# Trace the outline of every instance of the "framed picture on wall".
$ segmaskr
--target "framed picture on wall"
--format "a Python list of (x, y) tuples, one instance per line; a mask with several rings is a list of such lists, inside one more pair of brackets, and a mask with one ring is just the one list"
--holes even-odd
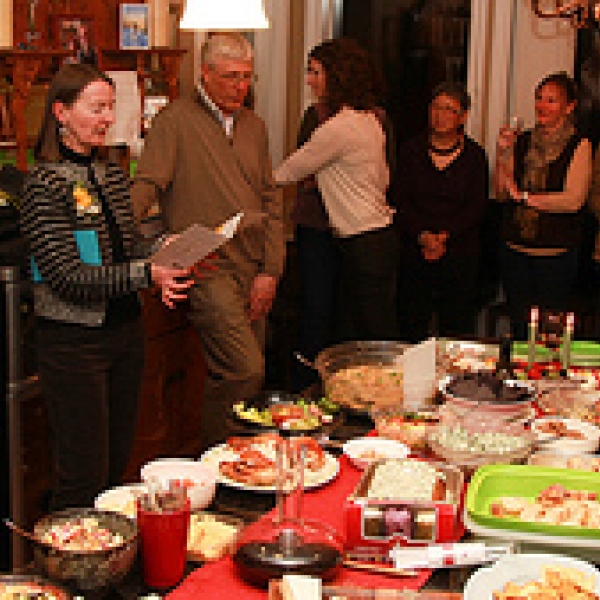
[(85, 15), (66, 14), (62, 15), (54, 15), (53, 20), (53, 25), (55, 44), (57, 48), (71, 51), (72, 55), (66, 58), (64, 62), (73, 63), (80, 63), (97, 64), (96, 42), (95, 41), (93, 21), (91, 17)]
[(121, 49), (146, 49), (150, 48), (150, 6), (147, 4), (128, 4), (120, 4), (119, 33), (119, 41)]

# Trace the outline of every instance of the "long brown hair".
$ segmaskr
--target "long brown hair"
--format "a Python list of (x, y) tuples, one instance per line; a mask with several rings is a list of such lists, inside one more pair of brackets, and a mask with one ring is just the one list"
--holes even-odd
[(71, 107), (85, 87), (95, 81), (104, 81), (114, 88), (115, 84), (106, 74), (89, 64), (67, 64), (62, 66), (53, 79), (47, 95), (41, 128), (34, 149), (35, 160), (50, 161), (56, 161), (60, 159), (59, 145), (60, 131), (60, 125), (53, 111), (53, 106), (57, 101)]
[(328, 40), (313, 48), (309, 54), (308, 59), (313, 59), (321, 63), (325, 72), (326, 84), (326, 96), (324, 101), (334, 115), (344, 104), (358, 110), (368, 110), (373, 109), (380, 104), (385, 88), (383, 78), (380, 71), (366, 50), (359, 45), (357, 41), (351, 38), (337, 38)]

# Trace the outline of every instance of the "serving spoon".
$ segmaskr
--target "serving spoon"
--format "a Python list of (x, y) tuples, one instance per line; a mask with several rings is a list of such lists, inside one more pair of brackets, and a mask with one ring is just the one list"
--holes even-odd
[(12, 530), (15, 533), (26, 539), (39, 545), (46, 546), (50, 546), (52, 545), (43, 541), (30, 532), (24, 529), (17, 525), (11, 520), (7, 518), (4, 518), (4, 522), (8, 528)]

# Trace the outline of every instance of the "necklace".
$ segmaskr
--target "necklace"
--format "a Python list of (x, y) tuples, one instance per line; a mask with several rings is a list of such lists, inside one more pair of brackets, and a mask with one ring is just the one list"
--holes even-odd
[(436, 146), (429, 141), (429, 151), (435, 154), (444, 156), (453, 154), (457, 150), (459, 149), (462, 143), (462, 138), (459, 138), (455, 144), (448, 148), (441, 148)]

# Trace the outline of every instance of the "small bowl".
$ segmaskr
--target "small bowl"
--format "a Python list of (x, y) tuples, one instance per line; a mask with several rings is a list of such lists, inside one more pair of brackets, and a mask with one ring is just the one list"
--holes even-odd
[(408, 457), (410, 453), (410, 448), (402, 443), (392, 440), (376, 437), (364, 437), (350, 440), (344, 444), (343, 451), (355, 467), (363, 470), (373, 463), (385, 459), (404, 459)]
[(163, 489), (167, 489), (169, 481), (181, 481), (185, 485), (190, 503), (191, 511), (202, 510), (208, 507), (213, 500), (216, 492), (217, 477), (218, 473), (216, 469), (204, 463), (190, 459), (163, 458), (148, 463), (141, 468), (141, 480), (147, 484), (154, 480), (158, 481)]
[[(541, 444), (544, 451), (569, 454), (594, 453), (598, 447), (600, 442), (600, 428), (582, 420), (556, 417), (541, 417), (532, 422), (531, 429)], [(557, 433), (547, 432), (543, 429), (554, 423), (555, 423), (569, 431), (577, 432), (584, 436), (582, 439), (577, 439), (566, 436), (560, 436), (556, 440)]]
[[(103, 590), (119, 582), (130, 572), (137, 554), (138, 544), (138, 531), (135, 521), (119, 513), (102, 511), (88, 508), (74, 508), (52, 513), (42, 518), (34, 526), (34, 535), (40, 542), (36, 544), (34, 551), (35, 562), (49, 579), (67, 585), (74, 585), (81, 590)], [(97, 520), (100, 527), (106, 528), (114, 534), (120, 534), (124, 540), (108, 548), (97, 550), (78, 550), (62, 548), (41, 541), (44, 535), (55, 526), (79, 521), (83, 518), (93, 518)]]
[(106, 490), (97, 496), (94, 503), (94, 507), (98, 510), (116, 512), (124, 515), (132, 519), (136, 519), (136, 500), (137, 496), (146, 492), (148, 487), (144, 484), (140, 483), (114, 487)]

